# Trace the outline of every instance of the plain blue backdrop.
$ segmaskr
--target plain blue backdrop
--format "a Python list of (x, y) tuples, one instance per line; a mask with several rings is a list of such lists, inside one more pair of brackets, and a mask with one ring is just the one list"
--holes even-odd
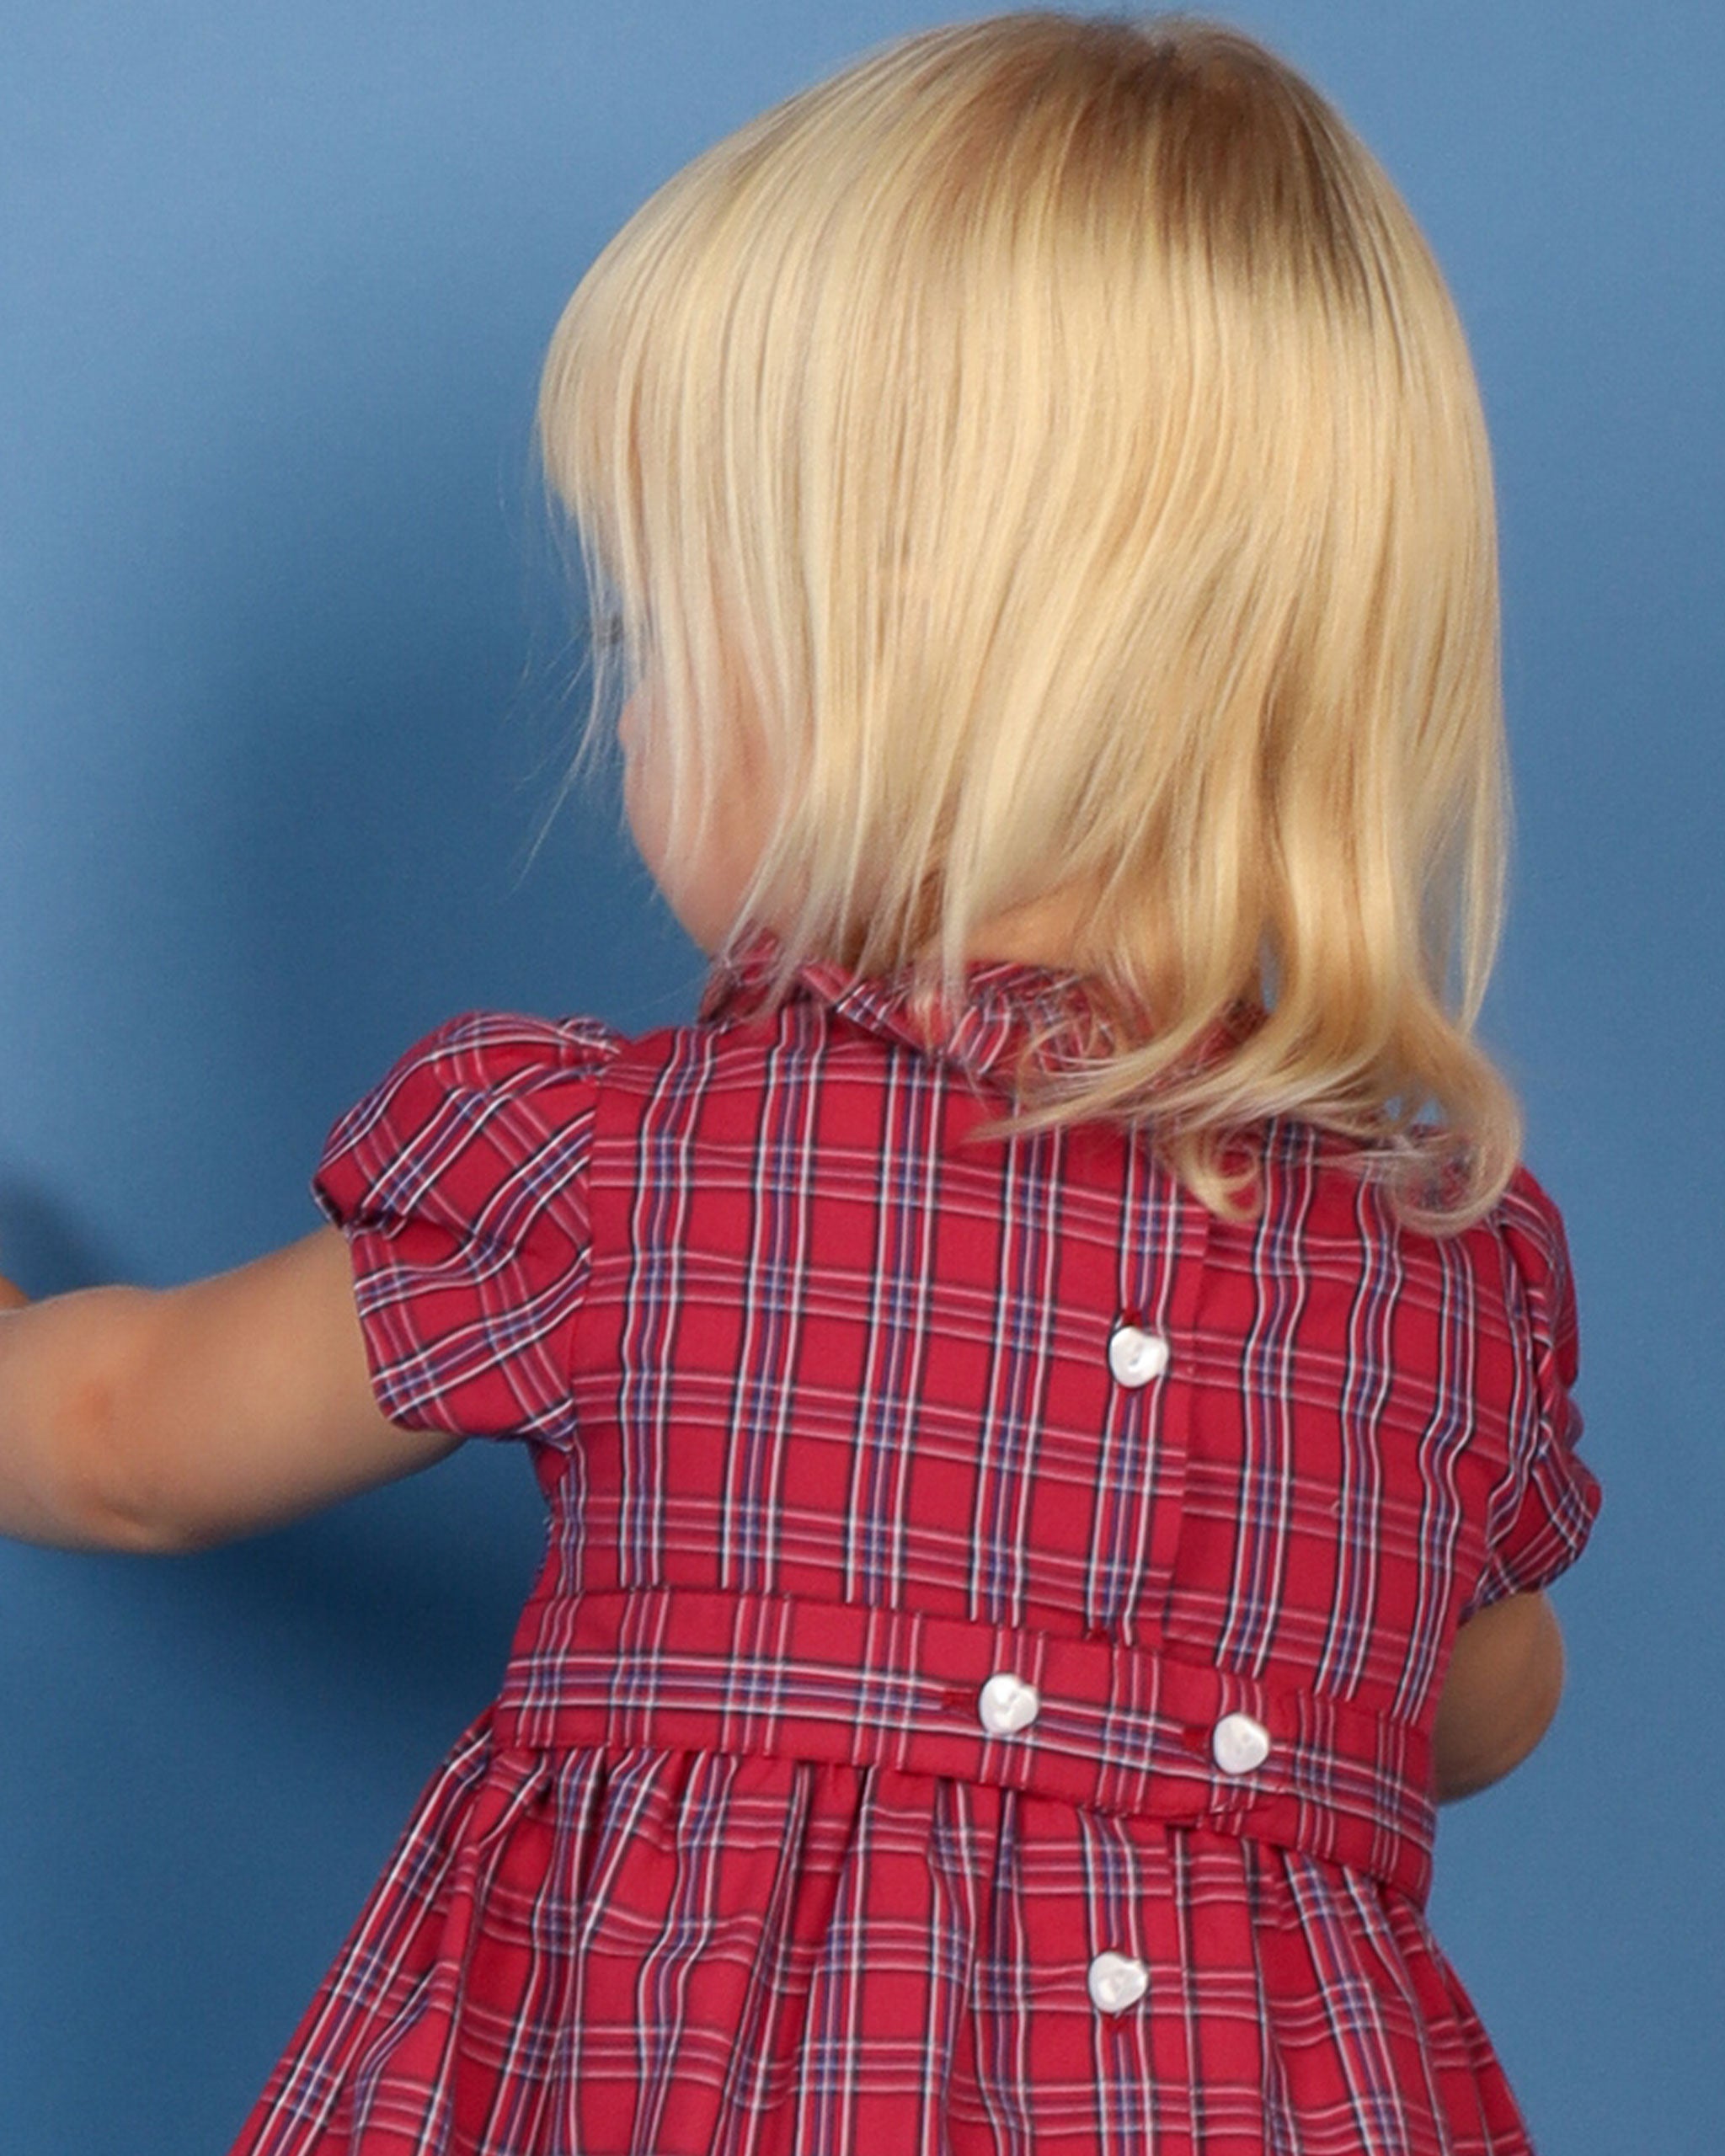
[[(574, 725), (572, 622), (529, 462), (536, 366), (563, 300), (604, 239), (653, 186), (721, 132), (873, 43), (943, 18), (906, 4), (336, 0), (9, 0), (0, 22), (0, 1265), (36, 1294), (115, 1277), (163, 1283), (232, 1265), (316, 1225), (305, 1183), (327, 1124), (421, 1030), (476, 1003), (653, 1023), (690, 1011), (702, 967), (629, 860), (605, 792), (579, 797), (528, 860)], [(1486, 1030), (1526, 1096), (1531, 1162), (1567, 1209), (1582, 1297), (1584, 1448), (1606, 1492), (1591, 1549), (1554, 1592), (1570, 1655), (1567, 1697), (1546, 1744), (1508, 1783), (1441, 1816), (1433, 1923), (1494, 2035), (1545, 2156), (1699, 2156), (1718, 2147), (1722, 1938), (1721, 1453), (1708, 1342), (1719, 1342), (1722, 559), (1725, 15), (1710, 0), (1505, 8), (1493, 0), (1269, 0), (1215, 10), (1269, 39), (1332, 94), (1401, 184), (1447, 270), (1471, 336), (1497, 449), (1518, 829), (1511, 929)], [(541, 1535), (526, 1459), (473, 1445), (435, 1471), (290, 1530), (195, 1558), (151, 1561), (0, 1546), (0, 2140), (8, 2156), (218, 2156), (229, 2143), (437, 1758), (492, 1692)]]

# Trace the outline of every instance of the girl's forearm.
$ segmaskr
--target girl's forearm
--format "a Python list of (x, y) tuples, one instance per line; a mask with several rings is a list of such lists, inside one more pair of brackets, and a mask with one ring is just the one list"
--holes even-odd
[(1529, 1756), (1543, 1737), (1557, 1710), (1565, 1678), (1562, 1637), (1556, 1617), (1543, 1593), (1534, 1592), (1509, 1596), (1482, 1610), (1457, 1632), (1444, 1683), (1434, 1734), (1437, 1798), (1440, 1803), (1465, 1798), (1503, 1779)]

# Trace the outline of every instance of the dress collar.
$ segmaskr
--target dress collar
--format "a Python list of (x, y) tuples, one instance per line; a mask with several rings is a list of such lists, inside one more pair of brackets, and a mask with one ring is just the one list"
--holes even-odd
[[(910, 970), (878, 976), (859, 975), (830, 960), (810, 960), (794, 969), (784, 1000), (817, 1001), (853, 1025), (983, 1078), (1004, 1064), (1007, 1078), (1027, 1054), (1044, 1064), (1087, 1063), (1110, 1054), (1118, 1043), (1117, 1027), (1095, 981), (1080, 973), (1005, 960), (973, 960), (965, 969), (963, 997), (954, 1003), (918, 989)], [(713, 965), (698, 1009), (702, 1022), (746, 1020), (766, 1011), (780, 944), (769, 932)], [(1241, 1005), (1205, 1038), (1198, 1059), (1239, 1038), (1258, 1013), (1251, 1005)]]

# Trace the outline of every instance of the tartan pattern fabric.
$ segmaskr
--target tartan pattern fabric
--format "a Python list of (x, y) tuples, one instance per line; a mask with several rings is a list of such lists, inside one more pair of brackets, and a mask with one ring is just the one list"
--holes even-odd
[[(494, 1735), (511, 1745), (558, 1751), (575, 1744), (718, 1750), (875, 1766), (996, 1784), (1077, 1804), (1271, 1839), (1370, 1873), (1424, 1904), (1431, 1864), (1430, 1737), (1418, 1727), (1297, 1689), (1284, 1689), (1160, 1652), (862, 1605), (676, 1588), (534, 1599), (492, 1719)], [(1034, 1723), (1004, 1735), (990, 1731), (979, 1713), (983, 1685), (1001, 1672), (1039, 1689)], [(1227, 1716), (1247, 1713), (1272, 1741), (1268, 1758), (1242, 1778), (1217, 1761), (1214, 1732)]]
[[(1547, 1583), (1582, 1553), (1601, 1494), (1577, 1449), (1575, 1302), (1560, 1217), (1525, 1170), (1486, 1222), (1445, 1240), (1404, 1233), (1327, 1134), (1289, 1120), (1262, 1128), (1263, 1212), (1237, 1226), (1208, 1215), (1136, 1140), (1101, 1126), (986, 1138), (1021, 1054), (1081, 1049), (1097, 1021), (1076, 978), (1007, 963), (974, 966), (957, 1010), (814, 965), (771, 1007), (769, 944), (714, 975), (697, 1022), (629, 1040), (598, 1024), (470, 1014), (428, 1036), (332, 1132), (315, 1187), (349, 1241), (377, 1397), (407, 1425), (527, 1440), (549, 1513), (547, 1553), (494, 1702), (441, 1764), (235, 2146), (234, 2156), (1525, 2156), (1527, 2130), (1485, 2030), (1429, 1927), (1431, 1725), (1455, 1626), (1493, 1599)], [(1003, 1669), (1037, 1689), (1033, 1720), (1002, 1734), (978, 1721), (978, 1686)], [(1140, 1384), (1116, 1376), (1108, 1343), (1123, 1322), (1166, 1342), (1166, 1366)], [(1092, 1964), (1112, 1955), (1143, 1976), (1141, 1995), (1110, 2011), (1092, 1996)], [(1218, 1732), (1236, 1715), (1268, 1743), (1257, 1765), (1226, 1764)]]

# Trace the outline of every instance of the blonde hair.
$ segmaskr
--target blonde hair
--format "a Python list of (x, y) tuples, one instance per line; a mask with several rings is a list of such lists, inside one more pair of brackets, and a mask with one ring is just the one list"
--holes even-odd
[[(1097, 1054), (1023, 1072), (1016, 1129), (1101, 1116), (1140, 1123), (1206, 1205), (1238, 1218), (1246, 1178), (1222, 1172), (1227, 1142), (1268, 1116), (1298, 1116), (1348, 1134), (1408, 1224), (1443, 1233), (1477, 1220), (1502, 1194), (1520, 1148), (1513, 1093), (1471, 1037), (1501, 929), (1507, 798), (1490, 448), (1463, 332), (1438, 268), (1396, 189), (1322, 95), (1253, 39), (1187, 15), (1130, 20), (1036, 11), (905, 36), (762, 115), (677, 173), (620, 231), (584, 278), (555, 330), (540, 391), (544, 471), (578, 530), (594, 609), (616, 608), (620, 643), (595, 672), (593, 724), (618, 679), (651, 680), (676, 849), (725, 817), (725, 774), (744, 728), (772, 826), (732, 942), (770, 919), (781, 938), (780, 986), (812, 956), (954, 991), (976, 926), (1054, 893), (1091, 894), (1082, 961), (1112, 1018)], [(1255, 999), (1262, 1022), (1216, 1034)]]

